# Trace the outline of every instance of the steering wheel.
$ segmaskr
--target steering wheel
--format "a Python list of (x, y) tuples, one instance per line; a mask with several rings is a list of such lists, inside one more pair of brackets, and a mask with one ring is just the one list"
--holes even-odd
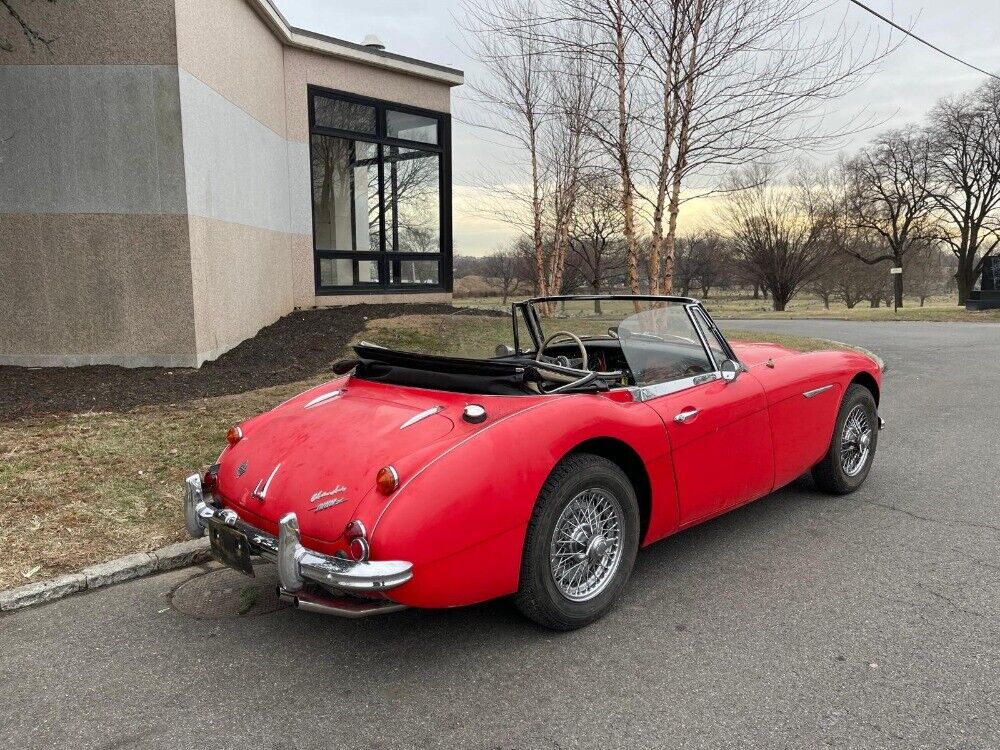
[(573, 333), (568, 331), (556, 331), (546, 338), (536, 354), (535, 361), (541, 361), (547, 347), (557, 338), (564, 337), (572, 339), (577, 345), (581, 353), (582, 364), (580, 370), (588, 370), (588, 356), (587, 351), (581, 339)]

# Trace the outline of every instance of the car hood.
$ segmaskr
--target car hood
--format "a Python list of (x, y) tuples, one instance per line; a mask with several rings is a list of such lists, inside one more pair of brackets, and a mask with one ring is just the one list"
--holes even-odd
[(336, 381), (306, 393), (240, 426), (245, 436), (221, 455), (216, 493), (251, 523), (274, 533), (279, 519), (288, 512), (296, 512), (303, 536), (330, 542), (337, 540), (366, 496), (375, 491), (376, 475), (381, 468), (446, 440), (455, 427), (452, 419), (436, 412), (402, 428), (408, 421), (430, 409), (443, 406), (434, 392), (349, 385)]
[(748, 367), (753, 367), (765, 363), (769, 360), (774, 360), (799, 354), (797, 351), (775, 343), (763, 342), (729, 341), (741, 362)]

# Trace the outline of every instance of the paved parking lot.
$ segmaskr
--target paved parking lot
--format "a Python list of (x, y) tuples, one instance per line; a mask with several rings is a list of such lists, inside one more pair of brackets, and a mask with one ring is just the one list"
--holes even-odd
[[(855, 343), (879, 352), (888, 362), (882, 413), (888, 422), (872, 474), (860, 492), (840, 499), (817, 494), (809, 480), (642, 551), (626, 595), (611, 616), (583, 631), (558, 635), (528, 625), (506, 601), (447, 612), (410, 611), (378, 619), (346, 621), (250, 602), (249, 616), (236, 616), (236, 606), (220, 608), (221, 619), (196, 619), (199, 585), (221, 574), (195, 569), (173, 572), (0, 618), (0, 747), (427, 747), (536, 748), (599, 747), (813, 747), (988, 748), (1000, 739), (1000, 325), (852, 323), (830, 321), (730, 322), (733, 327), (792, 331)], [(171, 593), (186, 582), (176, 606)]]

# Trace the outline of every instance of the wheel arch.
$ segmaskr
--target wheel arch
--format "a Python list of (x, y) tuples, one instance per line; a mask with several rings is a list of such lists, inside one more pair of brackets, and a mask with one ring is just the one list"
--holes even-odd
[(642, 458), (628, 443), (614, 437), (593, 437), (575, 446), (565, 455), (586, 453), (603, 457), (618, 465), (627, 476), (635, 491), (640, 515), (640, 540), (645, 539), (651, 518), (652, 506), (652, 487), (649, 475)]
[(869, 373), (865, 371), (861, 371), (852, 378), (851, 384), (859, 384), (866, 388), (871, 392), (877, 406), (879, 405), (880, 395), (880, 390), (878, 384), (873, 376)]

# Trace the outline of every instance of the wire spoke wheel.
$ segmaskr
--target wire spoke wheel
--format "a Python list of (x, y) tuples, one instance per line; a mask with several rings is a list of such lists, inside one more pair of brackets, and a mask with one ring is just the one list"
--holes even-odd
[(618, 499), (603, 489), (591, 488), (580, 492), (566, 505), (555, 524), (550, 546), (550, 568), (553, 579), (560, 593), (570, 601), (581, 602), (592, 599), (602, 591), (614, 577), (622, 558), (623, 546), (624, 511)]
[(872, 438), (872, 425), (867, 412), (863, 405), (859, 404), (852, 409), (845, 421), (842, 435), (840, 451), (842, 471), (849, 477), (857, 476), (863, 469), (870, 455)]

